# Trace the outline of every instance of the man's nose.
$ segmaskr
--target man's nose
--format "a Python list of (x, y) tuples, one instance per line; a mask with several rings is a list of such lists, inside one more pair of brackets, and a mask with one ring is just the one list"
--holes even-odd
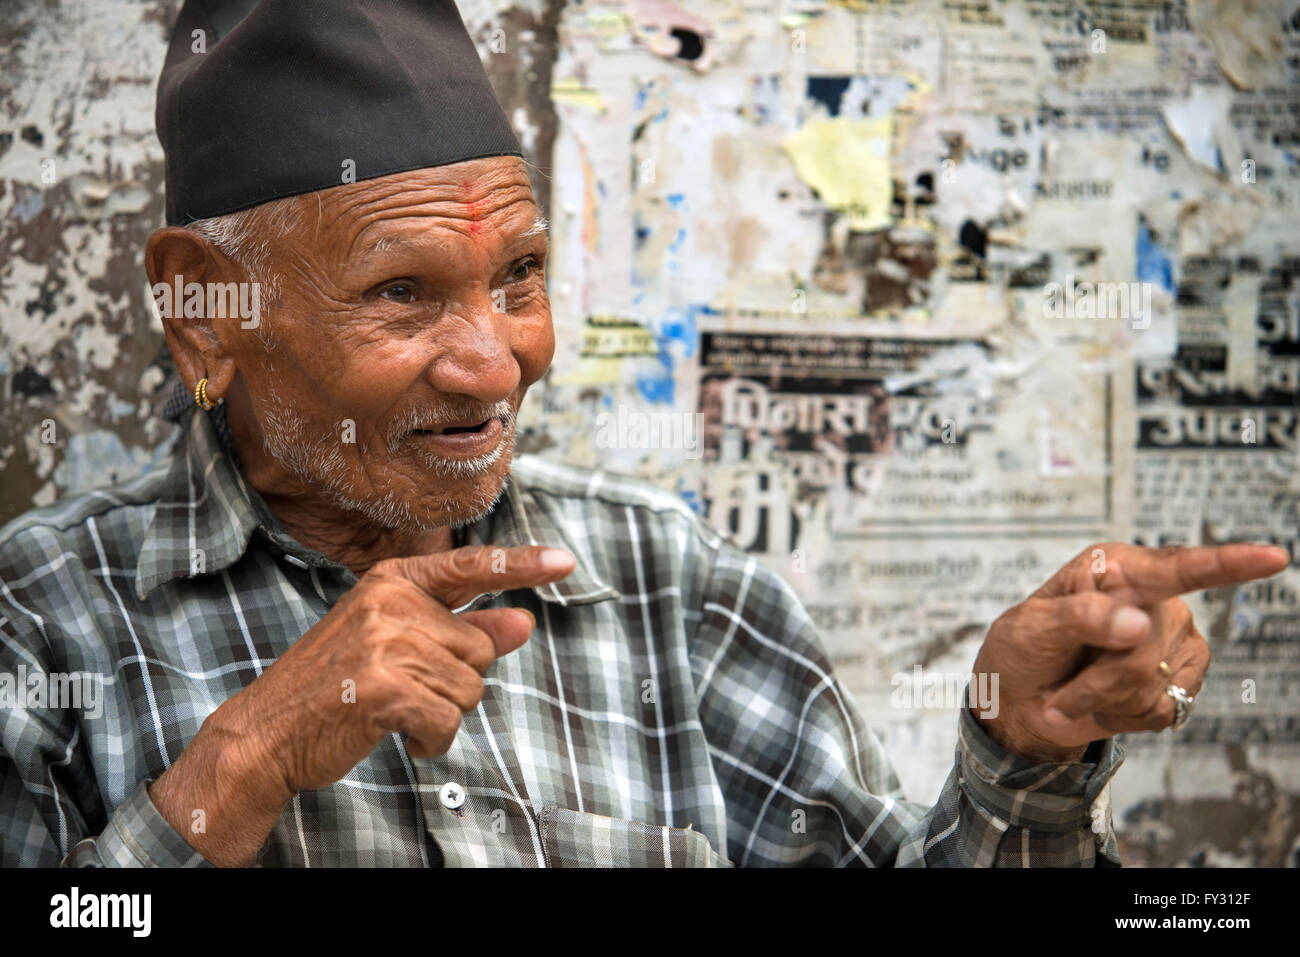
[(431, 384), (439, 393), (467, 395), (486, 403), (496, 402), (509, 397), (519, 385), (521, 372), (512, 350), (509, 335), (509, 316), (492, 311), (490, 302), (484, 306), (476, 303), (472, 309), (463, 308), (454, 315), (445, 316), (439, 338), (439, 355), (431, 365), (428, 373)]

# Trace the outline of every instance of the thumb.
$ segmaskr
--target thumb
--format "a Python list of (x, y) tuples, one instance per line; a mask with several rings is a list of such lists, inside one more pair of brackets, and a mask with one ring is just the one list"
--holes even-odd
[(488, 608), (462, 613), (457, 617), (486, 633), (493, 641), (496, 656), (499, 658), (523, 646), (535, 629), (536, 623), (533, 614), (525, 609), (513, 608)]

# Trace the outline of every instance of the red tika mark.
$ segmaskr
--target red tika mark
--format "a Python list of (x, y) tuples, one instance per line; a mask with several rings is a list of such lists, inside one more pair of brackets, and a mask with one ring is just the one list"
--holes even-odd
[[(476, 234), (480, 232), (483, 226), (478, 221), (482, 215), (482, 201), (471, 201), (466, 203), (466, 208), (470, 221), (468, 224), (468, 229), (472, 234)], [(462, 187), (466, 193), (470, 192), (472, 187), (472, 183), (469, 179), (462, 181)]]

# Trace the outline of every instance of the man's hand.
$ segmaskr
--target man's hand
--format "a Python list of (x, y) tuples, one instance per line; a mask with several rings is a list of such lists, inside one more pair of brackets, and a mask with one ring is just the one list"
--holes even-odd
[[(1038, 762), (1079, 761), (1090, 743), (1120, 732), (1159, 731), (1173, 724), (1176, 702), (1165, 692), (1167, 681), (1197, 695), (1209, 664), (1210, 652), (1180, 594), (1245, 582), (1279, 573), (1290, 561), (1287, 552), (1279, 547), (1238, 544), (1213, 547), (1146, 548), (1114, 542), (1088, 547), (1025, 601), (1007, 611), (993, 625), (976, 659), (975, 674), (998, 674), (999, 707), (996, 716), (982, 721), (992, 737), (1008, 750)], [(1169, 678), (1159, 671), (1162, 660), (1168, 664)]]
[[(324, 787), (342, 778), (393, 730), (408, 733), (408, 749), (417, 758), (445, 754), (458, 731), (463, 713), (476, 707), (483, 694), (482, 676), (497, 658), (523, 646), (535, 624), (530, 612), (512, 608), (487, 609), (455, 615), (451, 612), (480, 594), (542, 585), (566, 577), (574, 567), (574, 557), (564, 550), (533, 547), (502, 549), (480, 546), (378, 562), (329, 612), (257, 679), (219, 707), (207, 720), (176, 763), (150, 787), (150, 797), (171, 826), (212, 863), (238, 866), (250, 864), (287, 803), (300, 791)], [(195, 809), (204, 811), (205, 831), (196, 834), (191, 826)]]

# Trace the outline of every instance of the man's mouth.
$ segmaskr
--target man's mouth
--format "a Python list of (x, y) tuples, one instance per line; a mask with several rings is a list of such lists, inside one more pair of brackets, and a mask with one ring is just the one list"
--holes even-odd
[(482, 432), (490, 422), (498, 420), (489, 419), (475, 424), (451, 424), (429, 429), (420, 429), (414, 430), (415, 434), (438, 435), (449, 435), (476, 432)]
[(473, 458), (491, 453), (501, 442), (505, 431), (501, 418), (494, 417), (478, 422), (451, 422), (427, 429), (416, 429), (410, 433), (413, 439), (426, 448), (448, 458)]

